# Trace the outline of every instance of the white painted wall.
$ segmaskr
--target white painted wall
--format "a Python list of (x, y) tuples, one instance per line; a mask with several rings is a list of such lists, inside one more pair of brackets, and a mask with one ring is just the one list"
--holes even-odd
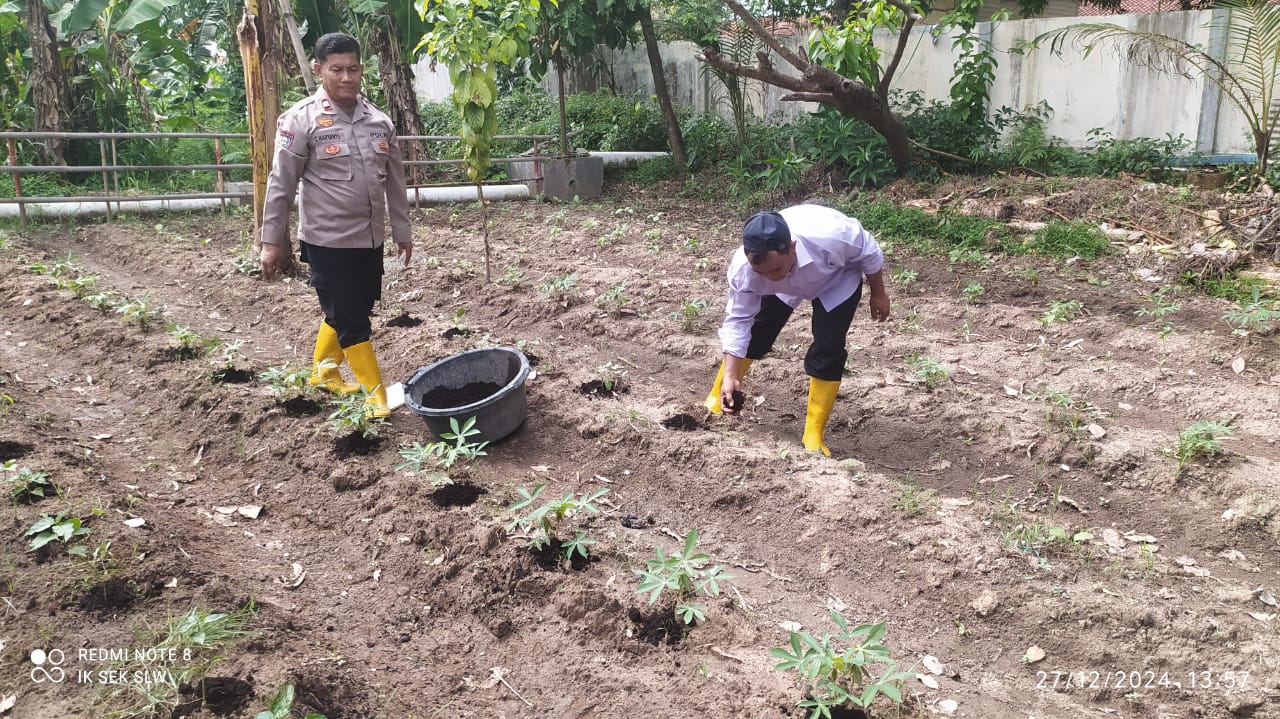
[[(1020, 55), (1003, 52), (1043, 33), (1083, 21), (1106, 21), (1130, 28), (1175, 36), (1206, 48), (1209, 43), (1208, 25), (1212, 10), (1121, 15), (1098, 18), (1061, 18), (1013, 21), (978, 26), (1002, 52), (991, 94), (992, 108), (1007, 106), (1020, 110), (1044, 100), (1054, 109), (1047, 130), (1071, 145), (1085, 145), (1091, 128), (1102, 128), (1117, 138), (1184, 136), (1194, 145), (1200, 126), (1206, 80), (1190, 80), (1129, 65), (1112, 49), (1099, 49), (1087, 58), (1073, 47), (1056, 57), (1045, 48)], [(936, 38), (928, 25), (912, 31), (894, 86), (922, 92), (927, 99), (947, 100), (956, 54), (948, 37)], [(730, 118), (719, 81), (704, 72), (693, 43), (680, 42), (663, 45), (664, 66), (675, 103)], [(653, 82), (643, 46), (617, 51), (603, 50), (592, 79), (579, 70), (566, 84), (573, 90), (590, 90), (609, 85), (622, 94), (653, 95)], [(1242, 114), (1223, 96), (1205, 116), (1214, 125), (1211, 144), (1197, 148), (1207, 154), (1252, 153), (1252, 143)], [(750, 96), (756, 115), (777, 121), (796, 118), (816, 108), (812, 103), (780, 102), (787, 91), (753, 82)], [(419, 98), (443, 100), (449, 96), (447, 72), (431, 73), (424, 62), (415, 67)], [(875, 40), (886, 58), (891, 53), (897, 36), (886, 32)], [(803, 37), (786, 38), (792, 47), (802, 44)], [(550, 73), (547, 85), (554, 92), (554, 73)], [(785, 62), (775, 57), (775, 66), (784, 67)]]

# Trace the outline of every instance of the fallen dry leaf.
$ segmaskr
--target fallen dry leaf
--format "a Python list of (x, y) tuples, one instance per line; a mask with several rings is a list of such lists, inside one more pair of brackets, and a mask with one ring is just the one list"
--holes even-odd
[(296, 562), (291, 564), (292, 573), (289, 577), (282, 576), (277, 578), (286, 588), (293, 589), (301, 585), (305, 579), (306, 575), (306, 571), (301, 564)]
[(937, 707), (940, 712), (944, 714), (950, 714), (955, 713), (958, 709), (958, 702), (950, 699), (946, 699), (938, 702)]
[(1041, 648), (1036, 645), (1033, 645), (1026, 650), (1023, 659), (1024, 663), (1031, 664), (1041, 661), (1046, 657), (1046, 652)]
[(1257, 592), (1259, 601), (1267, 605), (1274, 607), (1280, 606), (1272, 593), (1264, 589), (1254, 590)]
[(1266, 622), (1271, 622), (1276, 618), (1277, 614), (1273, 613), (1269, 614), (1249, 612), (1249, 616), (1259, 621)]
[(915, 678), (928, 688), (933, 689), (939, 689), (939, 684), (933, 677), (923, 674), (916, 673)]
[(931, 655), (927, 655), (922, 658), (922, 663), (928, 671), (935, 675), (943, 673), (943, 666), (937, 658)]
[(1091, 423), (1086, 426), (1087, 432), (1095, 439), (1100, 439), (1106, 435), (1106, 429), (1095, 423)]
[(1123, 534), (1124, 538), (1131, 542), (1145, 544), (1155, 544), (1159, 541), (1154, 536), (1146, 534), (1139, 534), (1131, 531)]
[(16, 694), (11, 694), (0, 700), (0, 714), (7, 712), (15, 706), (16, 702)]
[(784, 621), (779, 624), (780, 628), (788, 632), (801, 632), (802, 626), (800, 623), (792, 621)]
[(1237, 374), (1241, 374), (1245, 370), (1246, 366), (1245, 360), (1241, 357), (1236, 357), (1233, 361), (1231, 365), (1232, 370)]
[(131, 518), (123, 521), (124, 525), (131, 528), (140, 528), (146, 524), (146, 519), (139, 517)]
[(257, 519), (262, 510), (262, 506), (252, 505), (245, 505), (237, 508), (237, 512), (244, 517), (252, 519)]

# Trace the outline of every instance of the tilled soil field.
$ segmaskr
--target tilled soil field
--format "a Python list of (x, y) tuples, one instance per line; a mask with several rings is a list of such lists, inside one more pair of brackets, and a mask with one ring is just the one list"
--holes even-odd
[[(1162, 253), (1123, 246), (1100, 260), (889, 255), (893, 318), (879, 326), (860, 313), (850, 334), (851, 358), (827, 435), (832, 459), (802, 450), (808, 309), (798, 311), (771, 356), (751, 368), (743, 414), (710, 418), (701, 405), (717, 367), (725, 266), (748, 212), (683, 194), (679, 185), (619, 188), (598, 204), (507, 203), (490, 206), (493, 281), (486, 282), (477, 206), (415, 210), (416, 261), (405, 271), (389, 262), (373, 340), (388, 382), (460, 350), (493, 345), (519, 346), (533, 361), (524, 426), (439, 485), (401, 466), (400, 448), (432, 441), (422, 420), (402, 407), (372, 444), (360, 448), (325, 422), (332, 408), (274, 396), (257, 376), (271, 367), (308, 367), (319, 311), (302, 278), (269, 284), (236, 269), (251, 223), (242, 213), (9, 228), (0, 260), (1, 461), (47, 473), (61, 494), (8, 505), (0, 559), (0, 715), (26, 718), (128, 716), (254, 717), (285, 683), (297, 687), (293, 716), (362, 717), (801, 717), (806, 688), (796, 673), (774, 670), (794, 623), (816, 636), (835, 631), (831, 609), (856, 623), (887, 623), (883, 641), (906, 676), (901, 707), (881, 697), (871, 716), (1066, 717), (1280, 717), (1280, 642), (1275, 594), (1280, 587), (1280, 348), (1273, 334), (1232, 334), (1226, 301), (1183, 292), (1163, 314), (1149, 295), (1177, 277)], [(697, 529), (700, 549), (731, 575), (691, 628), (672, 618), (669, 592), (650, 605), (635, 571)], [(558, 533), (593, 538), (588, 562), (532, 552), (507, 507), (540, 483), (546, 499), (609, 490)], [(1138, 192), (1116, 181), (1050, 191), (1008, 184), (999, 191), (1023, 219), (1087, 215), (1088, 198)], [(246, 636), (160, 656), (171, 618), (251, 608)], [(1217, 456), (1178, 455), (1179, 433), (1206, 419), (1232, 427)], [(62, 511), (91, 531), (29, 552), (28, 527)], [(1180, 244), (1205, 240), (1199, 218), (1173, 208), (1153, 231)], [(112, 290), (161, 316), (149, 324), (86, 300)], [(983, 186), (900, 190), (924, 207), (967, 192), (990, 198)], [(165, 321), (224, 344), (213, 352), (183, 351)]]

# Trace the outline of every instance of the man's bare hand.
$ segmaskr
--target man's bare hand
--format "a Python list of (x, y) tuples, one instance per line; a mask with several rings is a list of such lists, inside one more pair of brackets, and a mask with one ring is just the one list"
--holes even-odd
[(292, 249), (283, 245), (265, 243), (261, 245), (260, 258), (262, 273), (265, 280), (271, 281), (279, 278), (289, 269), (292, 263)]
[(726, 372), (721, 385), (721, 404), (724, 411), (735, 414), (743, 408), (735, 405), (734, 393), (740, 390), (741, 383), (739, 379), (731, 376)]
[(413, 245), (411, 244), (397, 244), (397, 256), (401, 259), (403, 268), (407, 269), (410, 265), (412, 255)]
[(872, 319), (881, 323), (885, 322), (890, 316), (890, 302), (887, 293), (872, 291), (869, 302)]

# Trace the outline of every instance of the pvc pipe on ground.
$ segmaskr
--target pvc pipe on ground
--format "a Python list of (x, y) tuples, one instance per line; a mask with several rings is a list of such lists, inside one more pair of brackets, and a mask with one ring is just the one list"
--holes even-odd
[(589, 155), (603, 158), (605, 166), (618, 165), (624, 165), (630, 163), (639, 163), (651, 159), (669, 156), (669, 152), (603, 152), (591, 151)]
[[(112, 197), (110, 201), (111, 213), (185, 212), (218, 208), (221, 202), (217, 199), (149, 200), (134, 200)], [(102, 215), (106, 213), (107, 198), (94, 201), (51, 203), (24, 203), (28, 218)], [(409, 203), (441, 203), (477, 201), (477, 195), (475, 185), (409, 188), (406, 193)], [(527, 185), (523, 184), (484, 185), (483, 193), (486, 200), (514, 200), (531, 198), (531, 194)], [(20, 216), (19, 205), (15, 204), (0, 204), (0, 218), (15, 218)], [(227, 204), (236, 204), (235, 200), (229, 200)]]

